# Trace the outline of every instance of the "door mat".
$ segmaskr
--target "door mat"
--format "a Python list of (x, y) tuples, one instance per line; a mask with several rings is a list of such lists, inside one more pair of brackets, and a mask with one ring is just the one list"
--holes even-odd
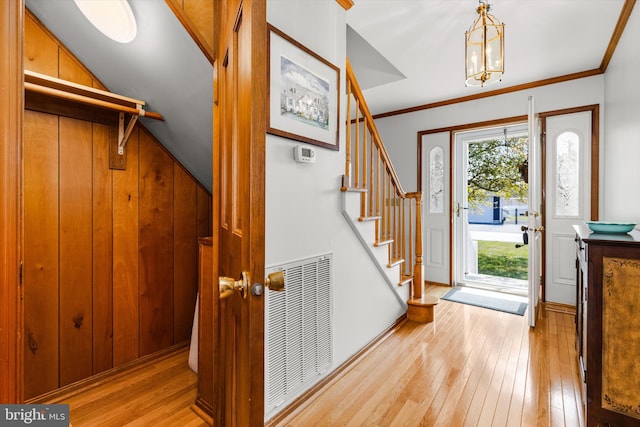
[(523, 316), (527, 307), (527, 303), (515, 300), (503, 299), (487, 295), (489, 292), (475, 289), (465, 288), (454, 288), (440, 299), (476, 306)]

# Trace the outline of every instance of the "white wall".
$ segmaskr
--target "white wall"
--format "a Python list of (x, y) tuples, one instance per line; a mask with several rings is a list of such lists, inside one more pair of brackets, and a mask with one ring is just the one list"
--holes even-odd
[(635, 222), (640, 222), (640, 199), (639, 195), (640, 181), (640, 87), (636, 71), (640, 68), (640, 52), (638, 44), (640, 37), (640, 7), (636, 4), (607, 70), (605, 76), (605, 102), (604, 133), (605, 149), (603, 154), (604, 160), (604, 175), (602, 204), (604, 211), (601, 219)]
[(534, 95), (537, 112), (542, 112), (594, 104), (603, 104), (603, 76), (595, 76), (587, 78), (471, 101), (395, 116), (388, 117), (376, 120), (376, 125), (389, 153), (403, 186), (406, 191), (415, 191), (417, 187), (417, 150), (417, 132), (427, 130), (518, 116), (527, 114), (527, 100), (530, 95)]
[[(402, 315), (403, 310), (342, 215), (341, 175), (345, 172), (344, 130), (340, 128), (340, 152), (315, 146), (317, 159), (313, 164), (296, 163), (293, 158), (293, 146), (302, 143), (272, 135), (267, 135), (266, 170), (266, 267), (330, 252), (334, 254), (333, 298), (334, 306), (334, 367), (339, 366), (392, 324)], [(340, 68), (341, 98), (340, 124), (345, 122), (345, 81), (346, 35), (345, 10), (334, 0), (301, 1), (297, 0), (267, 0), (267, 18), (269, 23)]]

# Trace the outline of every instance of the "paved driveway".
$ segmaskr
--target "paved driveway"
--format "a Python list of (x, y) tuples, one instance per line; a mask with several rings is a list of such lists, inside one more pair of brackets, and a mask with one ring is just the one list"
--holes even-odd
[(506, 224), (498, 225), (476, 224), (469, 224), (469, 232), (472, 240), (497, 241), (506, 242), (523, 243), (523, 233), (520, 228), (522, 224)]

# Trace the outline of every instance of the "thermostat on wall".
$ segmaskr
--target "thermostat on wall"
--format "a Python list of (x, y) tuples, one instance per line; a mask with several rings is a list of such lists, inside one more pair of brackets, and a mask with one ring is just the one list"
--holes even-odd
[(310, 147), (300, 145), (294, 146), (294, 158), (297, 162), (306, 163), (314, 163), (316, 158), (316, 154), (314, 149)]

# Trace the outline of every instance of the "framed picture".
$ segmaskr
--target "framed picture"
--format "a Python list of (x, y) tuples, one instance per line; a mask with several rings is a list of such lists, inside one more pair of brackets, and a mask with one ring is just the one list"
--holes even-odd
[(267, 112), (268, 133), (316, 145), (335, 150), (339, 150), (339, 68), (319, 56), (269, 24), (268, 31), (268, 80), (269, 84)]

